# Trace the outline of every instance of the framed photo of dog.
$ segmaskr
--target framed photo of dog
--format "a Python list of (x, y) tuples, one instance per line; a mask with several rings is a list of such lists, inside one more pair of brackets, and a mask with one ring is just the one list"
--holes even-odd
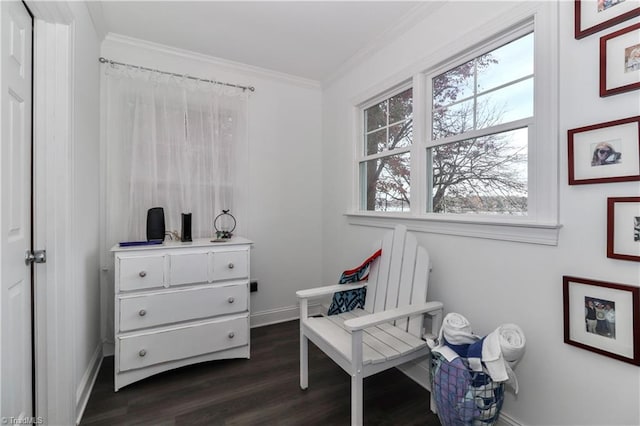
[(563, 276), (564, 336), (565, 343), (603, 355), (636, 365), (640, 365), (640, 288), (627, 285), (567, 276)]
[(569, 185), (632, 181), (640, 181), (640, 115), (623, 119), (568, 130), (568, 155)]
[(634, 90), (640, 89), (640, 23), (638, 23), (600, 38), (600, 96), (604, 97)]
[(640, 197), (613, 197), (608, 199), (607, 214), (607, 257), (617, 259), (635, 261), (640, 262)]
[(574, 0), (575, 39), (580, 39), (603, 30), (632, 18), (636, 16), (640, 16), (640, 0)]

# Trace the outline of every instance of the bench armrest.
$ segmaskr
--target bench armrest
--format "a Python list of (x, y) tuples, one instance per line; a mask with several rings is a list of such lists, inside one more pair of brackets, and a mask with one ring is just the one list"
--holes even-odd
[(345, 321), (344, 324), (347, 329), (351, 331), (356, 331), (361, 330), (384, 323), (403, 318), (420, 314), (429, 313), (440, 311), (443, 309), (443, 302), (427, 302), (420, 304), (415, 304), (400, 308), (392, 309), (385, 311), (371, 314)]
[(337, 292), (345, 291), (365, 287), (368, 283), (365, 281), (352, 284), (340, 284), (309, 289), (301, 290), (296, 292), (296, 296), (300, 299), (308, 299), (323, 296)]

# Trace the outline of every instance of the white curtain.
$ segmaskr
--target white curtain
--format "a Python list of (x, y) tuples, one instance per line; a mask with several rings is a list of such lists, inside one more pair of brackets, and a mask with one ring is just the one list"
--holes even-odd
[(103, 92), (105, 100), (104, 121), (106, 169), (105, 174), (105, 242), (108, 248), (119, 241), (146, 240), (146, 216), (149, 208), (163, 207), (167, 231), (181, 232), (181, 213), (192, 213), (192, 238), (214, 236), (213, 219), (225, 208), (235, 215), (239, 186), (238, 171), (246, 160), (246, 130), (247, 94), (240, 89), (121, 66), (107, 65), (105, 69)]

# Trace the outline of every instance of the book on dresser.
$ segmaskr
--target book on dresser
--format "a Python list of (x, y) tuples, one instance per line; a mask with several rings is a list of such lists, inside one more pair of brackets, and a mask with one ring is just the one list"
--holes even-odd
[(212, 242), (208, 239), (195, 239), (191, 242), (165, 241), (162, 245), (113, 247), (115, 268), (114, 333), (115, 339), (114, 384), (115, 391), (134, 382), (164, 371), (200, 362), (232, 358), (250, 358), (249, 316), (250, 250), (252, 242), (238, 236), (224, 242)]

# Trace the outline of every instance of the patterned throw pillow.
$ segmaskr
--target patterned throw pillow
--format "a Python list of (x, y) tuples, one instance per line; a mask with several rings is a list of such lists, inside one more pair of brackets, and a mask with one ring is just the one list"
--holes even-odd
[[(366, 296), (366, 287), (355, 289), (334, 293), (332, 301), (328, 311), (328, 315), (334, 315), (350, 311), (357, 308), (363, 308)], [(339, 280), (339, 284), (359, 282), (367, 279), (369, 271), (370, 264), (381, 255), (383, 250), (379, 249), (359, 266), (353, 269), (349, 270), (343, 272)]]
[(328, 311), (328, 315), (334, 315), (350, 311), (357, 308), (363, 308), (366, 296), (366, 287), (339, 292), (334, 293), (332, 301)]

